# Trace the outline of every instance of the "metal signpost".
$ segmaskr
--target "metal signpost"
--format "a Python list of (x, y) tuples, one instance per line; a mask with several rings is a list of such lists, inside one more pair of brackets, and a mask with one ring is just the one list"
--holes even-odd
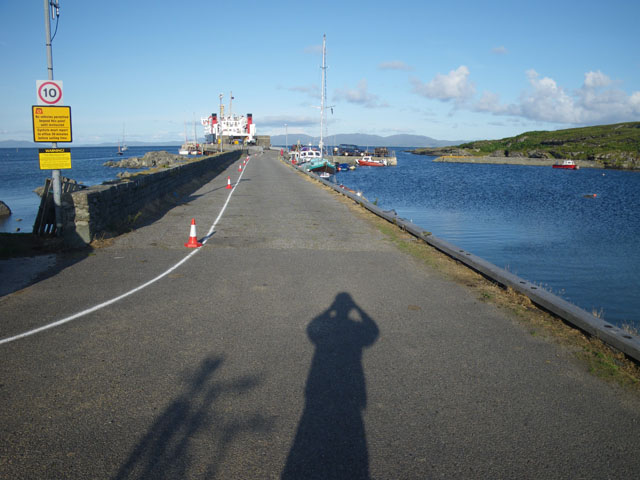
[(60, 236), (62, 232), (61, 197), (61, 187), (60, 168), (71, 168), (70, 153), (69, 149), (57, 149), (57, 142), (72, 142), (70, 107), (61, 107), (63, 96), (62, 81), (54, 81), (53, 73), (51, 28), (49, 14), (57, 20), (59, 16), (59, 5), (58, 0), (44, 0), (44, 9), (46, 44), (48, 71), (48, 80), (40, 80), (36, 82), (37, 100), (38, 106), (32, 106), (32, 116), (35, 142), (51, 142), (51, 149), (44, 149), (40, 153), (40, 169), (47, 169), (53, 167), (52, 173), (53, 195), (55, 209), (56, 227), (56, 235)]

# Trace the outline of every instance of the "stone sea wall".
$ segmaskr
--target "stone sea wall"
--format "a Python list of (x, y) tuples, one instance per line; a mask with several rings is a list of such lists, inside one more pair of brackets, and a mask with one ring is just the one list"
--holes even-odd
[(67, 244), (77, 246), (89, 243), (93, 240), (114, 232), (122, 231), (124, 227), (132, 224), (135, 219), (154, 209), (157, 215), (159, 209), (167, 209), (176, 204), (179, 197), (189, 194), (219, 174), (244, 154), (242, 151), (234, 151), (205, 158), (155, 172), (143, 174), (115, 182), (95, 186), (63, 196), (62, 204), (63, 210), (63, 235)]
[[(514, 157), (482, 156), (483, 157), (463, 156), (445, 155), (437, 157), (433, 160), (434, 162), (457, 163), (497, 164), (521, 165), (530, 166), (551, 166), (562, 161), (562, 160), (542, 158)], [(604, 168), (602, 164), (594, 161), (582, 160), (575, 160), (575, 163), (582, 168)]]

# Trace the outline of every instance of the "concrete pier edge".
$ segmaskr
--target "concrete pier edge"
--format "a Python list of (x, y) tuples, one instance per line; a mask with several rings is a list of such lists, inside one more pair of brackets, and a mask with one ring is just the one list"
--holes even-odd
[(536, 305), (552, 313), (571, 325), (601, 340), (608, 345), (622, 352), (636, 361), (640, 363), (640, 338), (629, 333), (602, 319), (598, 318), (581, 308), (528, 281), (501, 268), (436, 236), (407, 220), (398, 216), (396, 212), (383, 210), (361, 196), (346, 190), (341, 186), (321, 178), (317, 175), (306, 171), (285, 161), (289, 165), (339, 193), (351, 199), (373, 213), (406, 231), (447, 255), (457, 260), (487, 278), (505, 287), (509, 287), (526, 296)]

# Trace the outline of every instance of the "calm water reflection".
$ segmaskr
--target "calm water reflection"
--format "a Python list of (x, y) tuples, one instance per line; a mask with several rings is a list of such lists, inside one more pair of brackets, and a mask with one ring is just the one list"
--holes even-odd
[(360, 189), (369, 200), (377, 200), (381, 207), (396, 210), (400, 216), (408, 219), (439, 236), (522, 277), (547, 287), (557, 294), (589, 311), (602, 311), (604, 318), (619, 325), (627, 323), (640, 327), (640, 297), (637, 293), (640, 283), (640, 252), (637, 245), (640, 238), (640, 173), (594, 169), (582, 169), (578, 171), (561, 171), (546, 167), (433, 163), (431, 157), (423, 157), (397, 151), (399, 166), (391, 168), (362, 168), (352, 172), (340, 173), (337, 180), (352, 188)]

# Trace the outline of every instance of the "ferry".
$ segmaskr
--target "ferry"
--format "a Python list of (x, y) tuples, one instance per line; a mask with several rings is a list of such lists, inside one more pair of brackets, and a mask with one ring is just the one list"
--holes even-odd
[(201, 118), (201, 123), (204, 128), (205, 138), (208, 143), (222, 143), (222, 139), (226, 138), (230, 144), (255, 144), (256, 126), (253, 122), (253, 118), (251, 113), (244, 115), (237, 115), (232, 113), (232, 105), (233, 95), (231, 92), (228, 110), (228, 114), (225, 115), (224, 107), (222, 104), (222, 93), (220, 96), (220, 115), (213, 113), (207, 117)]

